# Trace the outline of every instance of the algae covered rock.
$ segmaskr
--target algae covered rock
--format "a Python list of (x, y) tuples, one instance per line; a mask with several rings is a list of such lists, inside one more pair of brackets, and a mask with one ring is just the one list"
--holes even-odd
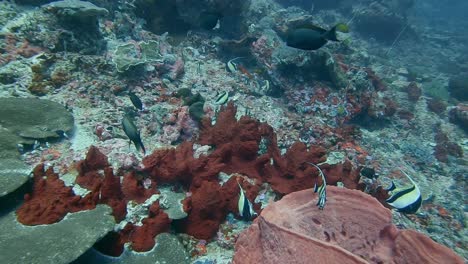
[(147, 42), (133, 43), (128, 43), (118, 46), (114, 52), (112, 60), (118, 71), (122, 73), (127, 71), (132, 68), (152, 62), (162, 62), (162, 56), (159, 51), (159, 42), (151, 40)]
[(186, 198), (186, 194), (183, 192), (174, 192), (169, 188), (160, 188), (161, 195), (162, 195), (160, 199), (160, 205), (165, 213), (168, 214), (168, 217), (173, 220), (182, 219), (186, 217), (187, 217), (187, 213), (184, 211), (182, 201)]
[(56, 1), (49, 4), (43, 5), (42, 8), (46, 10), (54, 13), (62, 17), (72, 19), (93, 19), (100, 16), (106, 16), (109, 12), (105, 8), (101, 8), (97, 6), (90, 2), (85, 1), (73, 0), (64, 0), (62, 1)]
[(0, 126), (12, 133), (25, 138), (40, 139), (55, 138), (59, 138), (62, 132), (68, 133), (72, 131), (74, 126), (74, 117), (63, 106), (58, 103), (47, 100), (44, 100), (32, 98), (0, 98)]
[(14, 191), (26, 183), (29, 178), (31, 168), (19, 159), (18, 144), (32, 144), (36, 140), (45, 140), (51, 138), (59, 138), (64, 133), (69, 133), (73, 130), (74, 122), (73, 116), (61, 105), (51, 101), (32, 98), (0, 98), (0, 158), (2, 161), (0, 164), (0, 198)]
[(25, 164), (23, 161), (19, 160), (19, 153), (17, 147), (17, 143), (22, 142), (22, 138), (10, 132), (6, 129), (0, 126), (0, 194), (0, 198), (5, 196), (13, 192), (23, 185), (28, 181), (30, 172), (31, 172), (31, 167)]
[(92, 247), (94, 243), (98, 241), (114, 228), (115, 222), (111, 212), (111, 208), (105, 205), (98, 205), (95, 210), (77, 212), (69, 215), (64, 219), (57, 223), (49, 225), (29, 226), (24, 226), (17, 221), (15, 213), (11, 213), (1, 218), (0, 219), (0, 263), (33, 263), (37, 264), (46, 263), (70, 263)]
[(154, 248), (150, 251), (143, 254), (134, 252), (130, 250), (126, 249), (122, 255), (118, 257), (109, 257), (100, 253), (96, 249), (91, 249), (77, 259), (76, 263), (101, 264), (109, 263), (118, 264), (122, 263), (143, 264), (165, 263), (170, 264), (170, 263), (185, 264), (191, 263), (189, 254), (188, 253), (183, 245), (175, 235), (167, 233), (161, 233), (155, 237), (157, 242)]
[(123, 258), (122, 263), (126, 263), (145, 264), (155, 263), (155, 259), (160, 263), (178, 263), (182, 264), (186, 263), (190, 263), (190, 258), (184, 247), (180, 241), (178, 240), (176, 236), (168, 233), (163, 233), (158, 235), (157, 235), (155, 239), (157, 242), (154, 248), (149, 252), (145, 254), (146, 256), (142, 257), (141, 254), (129, 254)]
[(13, 158), (9, 158), (3, 159), (0, 164), (0, 197), (4, 196), (15, 191), (16, 190), (28, 181), (30, 172), (31, 172), (31, 167), (27, 165), (23, 162), (18, 159)]

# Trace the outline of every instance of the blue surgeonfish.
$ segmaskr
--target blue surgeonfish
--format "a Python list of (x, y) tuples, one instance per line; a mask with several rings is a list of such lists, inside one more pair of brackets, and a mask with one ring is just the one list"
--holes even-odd
[(322, 185), (318, 186), (316, 181), (315, 185), (314, 183), (314, 193), (317, 193), (318, 191), (318, 200), (316, 205), (318, 206), (320, 210), (323, 210), (324, 207), (326, 202), (326, 182), (325, 177), (322, 170), (316, 165), (312, 163), (308, 162), (308, 163), (318, 169), (320, 175), (322, 180)]
[(391, 192), (391, 196), (386, 200), (387, 203), (398, 211), (403, 213), (412, 214), (416, 213), (422, 204), (422, 198), (421, 193), (419, 188), (410, 176), (402, 170), (402, 173), (412, 182), (412, 186), (408, 188), (397, 188), (392, 180), (391, 186), (385, 189), (386, 190)]
[(253, 209), (252, 203), (250, 202), (246, 196), (244, 191), (239, 182), (238, 183), (240, 189), (240, 193), (238, 202), (238, 206), (239, 214), (242, 218), (244, 221), (248, 221), (252, 220), (253, 217), (257, 215), (255, 211)]

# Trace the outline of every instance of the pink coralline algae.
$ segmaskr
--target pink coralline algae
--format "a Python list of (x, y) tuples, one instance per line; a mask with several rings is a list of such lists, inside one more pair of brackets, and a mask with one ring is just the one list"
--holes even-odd
[(289, 194), (281, 200), (266, 207), (250, 227), (239, 236), (236, 245), (233, 263), (237, 264), (262, 263), (441, 263), (464, 263), (462, 259), (448, 248), (437, 243), (424, 235), (412, 230), (401, 230), (392, 224), (392, 216), (391, 211), (382, 206), (376, 199), (360, 191), (328, 186), (327, 207), (321, 211), (315, 205), (317, 201), (317, 195), (310, 189)]
[(185, 106), (178, 109), (171, 114), (170, 114), (166, 122), (168, 124), (163, 127), (163, 134), (161, 137), (160, 141), (167, 144), (181, 140), (190, 140), (194, 134), (196, 134), (198, 129), (197, 125), (189, 115), (188, 107)]

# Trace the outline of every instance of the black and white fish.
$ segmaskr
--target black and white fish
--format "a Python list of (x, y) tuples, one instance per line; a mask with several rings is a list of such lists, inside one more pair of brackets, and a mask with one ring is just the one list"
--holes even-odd
[(127, 115), (126, 114), (122, 120), (122, 126), (125, 133), (129, 138), (131, 142), (133, 142), (138, 151), (142, 150), (144, 155), (145, 153), (146, 155), (146, 151), (141, 139), (140, 134), (136, 126), (132, 120), (130, 116)]
[(239, 214), (242, 218), (243, 220), (248, 221), (252, 220), (257, 214), (256, 213), (253, 209), (252, 203), (250, 202), (246, 196), (244, 191), (239, 182), (238, 183), (240, 189), (240, 193), (238, 202), (238, 206)]
[(314, 193), (318, 193), (318, 200), (316, 205), (318, 206), (320, 210), (323, 210), (324, 207), (327, 199), (326, 196), (326, 180), (322, 170), (316, 165), (312, 163), (308, 162), (308, 163), (318, 169), (320, 175), (322, 180), (322, 185), (318, 186), (316, 181), (315, 185), (314, 183)]
[(219, 105), (223, 105), (224, 104), (228, 101), (229, 97), (229, 92), (225, 91), (220, 92), (217, 96), (216, 101), (215, 99), (215, 104)]
[(235, 58), (230, 60), (226, 63), (226, 67), (227, 71), (233, 73), (238, 71), (238, 66), (236, 62), (235, 61), (244, 57), (237, 57)]
[(403, 171), (401, 172), (412, 182), (412, 186), (408, 188), (396, 188), (395, 184), (392, 180), (391, 186), (385, 189), (386, 190), (391, 192), (392, 194), (386, 201), (389, 205), (401, 212), (409, 214), (415, 214), (422, 204), (422, 198), (421, 193), (419, 188), (410, 176)]

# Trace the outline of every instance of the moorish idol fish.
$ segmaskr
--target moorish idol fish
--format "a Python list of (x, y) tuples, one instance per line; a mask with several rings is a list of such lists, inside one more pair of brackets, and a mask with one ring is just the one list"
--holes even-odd
[(236, 62), (235, 61), (244, 57), (236, 57), (236, 58), (229, 60), (226, 64), (226, 69), (230, 72), (232, 73), (237, 72), (238, 68), (238, 66)]
[(422, 204), (422, 198), (421, 193), (419, 188), (410, 176), (403, 171), (401, 172), (412, 182), (412, 186), (408, 188), (401, 188), (397, 189), (393, 181), (391, 182), (391, 186), (385, 189), (386, 190), (392, 192), (392, 194), (386, 201), (387, 203), (398, 211), (403, 213), (412, 214), (416, 213)]
[(238, 206), (239, 214), (242, 218), (244, 221), (248, 221), (252, 220), (253, 217), (257, 215), (253, 208), (252, 204), (245, 195), (244, 191), (239, 182), (238, 183), (240, 190), (240, 194), (238, 202)]
[(216, 100), (215, 99), (215, 104), (219, 105), (223, 105), (224, 104), (228, 101), (229, 97), (229, 93), (226, 91), (222, 91), (222, 92), (218, 94)]
[(320, 175), (322, 179), (322, 185), (318, 186), (316, 181), (315, 185), (314, 183), (314, 193), (318, 193), (319, 196), (318, 201), (316, 205), (318, 206), (320, 210), (323, 210), (324, 207), (326, 202), (326, 182), (325, 177), (322, 170), (316, 165), (312, 163), (308, 162), (307, 163), (313, 166), (318, 169)]

